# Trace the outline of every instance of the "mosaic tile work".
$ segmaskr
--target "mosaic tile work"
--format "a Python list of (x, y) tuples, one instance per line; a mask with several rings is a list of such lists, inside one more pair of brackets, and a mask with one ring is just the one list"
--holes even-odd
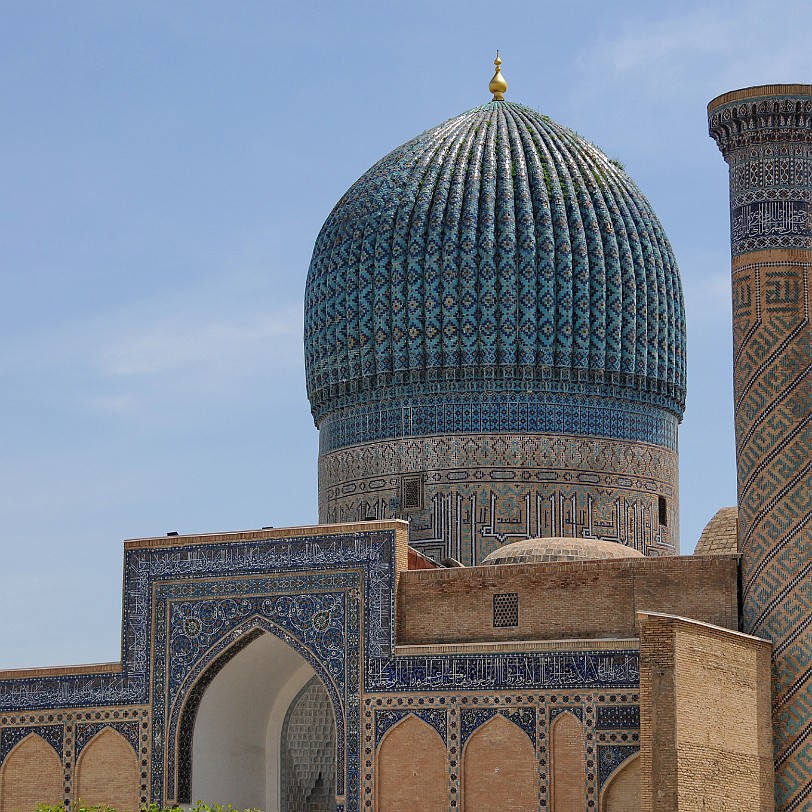
[(140, 724), (136, 721), (119, 723), (103, 722), (77, 725), (75, 730), (74, 745), (74, 756), (77, 760), (85, 746), (100, 732), (108, 727), (121, 734), (131, 745), (137, 754), (139, 752), (140, 734)]
[(730, 166), (731, 243), (733, 256), (764, 249), (812, 249), (812, 98), (804, 86), (788, 86), (784, 94), (765, 88), (764, 92), (736, 98), (715, 100), (709, 109), (709, 130)]
[[(192, 601), (188, 584), (166, 584), (156, 591), (156, 621), (161, 625), (170, 617), (166, 663), (156, 660), (154, 668), (153, 706), (155, 731), (166, 725), (165, 786), (156, 776), (154, 789), (182, 802), (191, 802), (191, 755), (187, 745), (194, 720), (187, 711), (190, 702), (183, 697), (203, 680), (203, 691), (214, 673), (222, 669), (222, 658), (260, 631), (274, 634), (300, 653), (315, 669), (333, 705), (336, 727), (336, 759), (339, 766), (337, 791), (343, 794), (345, 775), (349, 791), (356, 780), (357, 753), (354, 745), (345, 751), (345, 726), (356, 727), (360, 666), (359, 573), (343, 573), (326, 576), (282, 575), (258, 579), (246, 578), (200, 584)], [(199, 617), (201, 612), (209, 613), (217, 630), (212, 637), (191, 646), (187, 636), (188, 617)], [(319, 593), (316, 589), (328, 586), (335, 592)], [(182, 652), (184, 663), (178, 666), (177, 652)], [(170, 676), (168, 689), (163, 687), (167, 672)], [(304, 585), (310, 585), (310, 591), (301, 592)]]
[(487, 391), (592, 393), (610, 395), (613, 387), (623, 399), (658, 403), (677, 416), (682, 414), (685, 380), (685, 325), (680, 281), (671, 248), (648, 202), (621, 168), (583, 138), (530, 109), (510, 102), (491, 102), (431, 129), (384, 157), (341, 198), (318, 236), (308, 276), (305, 300), (305, 349), (308, 392), (317, 426), (333, 409), (365, 404), (371, 397), (394, 402), (413, 394), (453, 395), (485, 382)]
[(0, 765), (14, 747), (27, 736), (32, 733), (38, 735), (51, 745), (61, 760), (63, 759), (64, 732), (64, 725), (40, 725), (36, 726), (5, 727), (0, 730)]
[(378, 710), (375, 714), (375, 746), (377, 747), (388, 730), (409, 714), (413, 714), (433, 727), (439, 734), (444, 742), (447, 742), (448, 735), (447, 728), (447, 713), (444, 709), (422, 708), (412, 708), (404, 709), (400, 708), (392, 710)]
[(773, 715), (776, 809), (783, 812), (807, 809), (812, 801), (812, 604), (809, 593), (812, 563), (812, 326), (809, 301), (812, 273), (812, 86), (796, 85), (746, 89), (719, 98), (709, 105), (710, 129), (730, 167), (733, 262), (734, 387), (738, 478), (738, 548), (742, 558), (742, 618), (745, 631), (773, 641)]
[(599, 783), (601, 787), (604, 785), (614, 771), (631, 756), (640, 751), (639, 747), (631, 745), (598, 745)]
[(466, 694), (454, 691), (415, 694), (405, 697), (399, 694), (385, 694), (365, 696), (363, 710), (364, 729), (363, 752), (366, 767), (363, 786), (364, 798), (363, 809), (373, 809), (375, 790), (374, 759), (385, 733), (408, 715), (415, 715), (439, 731), (446, 745), (449, 765), (449, 809), (457, 809), (461, 783), (465, 744), (477, 729), (499, 713), (526, 733), (536, 752), (538, 768), (538, 805), (541, 810), (549, 808), (550, 782), (548, 744), (552, 722), (562, 713), (571, 713), (584, 724), (586, 752), (586, 784), (587, 810), (597, 810), (600, 790), (613, 769), (621, 764), (617, 757), (625, 748), (636, 753), (640, 731), (636, 728), (608, 733), (596, 730), (596, 715), (605, 718), (607, 713), (616, 709), (619, 717), (631, 720), (638, 710), (636, 693), (605, 694), (588, 691), (577, 693), (542, 692), (532, 690), (519, 693), (511, 691)]
[[(547, 435), (464, 435), (417, 438), (361, 445), (322, 455), (319, 462), (320, 516), (326, 523), (409, 516), (411, 545), (439, 561), (449, 556), (469, 565), (479, 562), (502, 545), (524, 538), (570, 536), (613, 540), (649, 555), (674, 555), (678, 546), (678, 455), (660, 446), (593, 438)], [(401, 479), (415, 473), (423, 477), (423, 509), (406, 511), (401, 506)], [(660, 498), (665, 501), (666, 523), (661, 523)]]
[(384, 402), (336, 411), (323, 419), (319, 427), (319, 446), (321, 455), (349, 446), (381, 440), (457, 434), (552, 434), (610, 438), (656, 444), (676, 452), (678, 420), (674, 415), (657, 407), (611, 398), (604, 393), (599, 396), (565, 394), (540, 396), (490, 393), (487, 398), (462, 395), (435, 397), (411, 397), (401, 403)]
[(64, 800), (67, 804), (75, 800), (73, 796), (76, 764), (82, 751), (90, 742), (96, 734), (109, 727), (122, 734), (132, 746), (140, 762), (140, 803), (147, 803), (149, 799), (149, 780), (150, 734), (149, 709), (145, 707), (117, 708), (65, 709), (50, 708), (34, 713), (16, 713), (0, 715), (0, 767), (13, 748), (32, 733), (41, 737), (53, 747), (63, 765), (65, 773)]
[[(447, 691), (566, 691), (633, 690), (639, 685), (639, 653), (635, 650), (503, 652), (468, 654), (396, 656), (393, 651), (395, 562), (394, 530), (126, 549), (125, 567), (124, 672), (117, 677), (126, 683), (139, 675), (150, 688), (142, 697), (150, 703), (151, 732), (143, 720), (140, 741), (145, 798), (161, 802), (175, 800), (189, 783), (190, 759), (182, 744), (194, 717), (195, 697), (226, 658), (258, 632), (274, 634), (300, 653), (315, 669), (327, 691), (336, 718), (336, 790), (347, 812), (357, 811), (362, 800), (361, 699), (379, 691), (401, 697), (407, 708), (415, 693), (440, 696)], [(41, 678), (0, 680), (1, 710), (12, 712), (20, 704), (55, 698), (33, 726), (60, 724), (65, 719), (91, 726), (134, 720), (127, 709), (114, 706), (83, 713), (75, 708), (95, 695), (107, 696), (110, 675), (51, 677), (44, 692)], [(71, 752), (75, 736), (85, 740), (92, 728), (71, 729), (65, 747)], [(19, 723), (17, 715), (0, 717), (2, 727)], [(511, 712), (520, 726), (531, 724), (529, 716)], [(402, 707), (396, 698), (391, 707)]]
[(627, 729), (638, 729), (640, 725), (639, 710), (638, 706), (611, 705), (598, 708), (597, 725), (599, 729), (604, 730)]

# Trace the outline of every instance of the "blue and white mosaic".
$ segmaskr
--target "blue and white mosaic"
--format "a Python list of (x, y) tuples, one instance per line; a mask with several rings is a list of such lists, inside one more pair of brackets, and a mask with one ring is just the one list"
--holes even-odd
[[(195, 687), (201, 692), (223, 656), (250, 642), (252, 634), (273, 633), (303, 655), (318, 673), (334, 705), (337, 727), (338, 795), (345, 795), (345, 810), (360, 809), (360, 700), (362, 693), (419, 691), (440, 694), (456, 691), (487, 690), (633, 688), (640, 681), (637, 651), (549, 652), (397, 657), (393, 652), (394, 606), (394, 531), (385, 531), (128, 550), (126, 554), (123, 673), (0, 681), (0, 709), (45, 707), (68, 708), (143, 703), (152, 700), (152, 799), (174, 799), (188, 776), (178, 758), (184, 754), (178, 738)], [(514, 708), (499, 710), (535, 739), (534, 709)], [(412, 710), (428, 720), (444, 737), (445, 711)], [(77, 747), (96, 734), (101, 724), (92, 723), (77, 731)], [(4, 729), (2, 743), (7, 747), (22, 734)], [(399, 714), (379, 717), (382, 729), (396, 722)], [(122, 731), (136, 747), (137, 726)]]

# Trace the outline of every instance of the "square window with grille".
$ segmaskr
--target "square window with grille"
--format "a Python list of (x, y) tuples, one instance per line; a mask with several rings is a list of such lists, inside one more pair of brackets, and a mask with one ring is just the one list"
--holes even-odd
[(518, 608), (518, 593), (493, 594), (493, 627), (515, 627), (519, 625)]
[(404, 476), (401, 480), (401, 510), (406, 511), (422, 510), (423, 506), (423, 478), (422, 474), (410, 476)]

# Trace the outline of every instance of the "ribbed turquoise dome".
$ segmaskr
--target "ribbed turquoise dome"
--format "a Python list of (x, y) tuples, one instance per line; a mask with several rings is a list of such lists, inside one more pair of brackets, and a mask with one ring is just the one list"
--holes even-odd
[(305, 305), (306, 385), (317, 425), (331, 412), (384, 403), (489, 397), (563, 395), (634, 402), (681, 419), (685, 394), (685, 319), (679, 273), (668, 241), (647, 200), (621, 167), (580, 136), (525, 106), (508, 102), (490, 102), (423, 133), (383, 158), (352, 186), (335, 207), (318, 235), (308, 275)]

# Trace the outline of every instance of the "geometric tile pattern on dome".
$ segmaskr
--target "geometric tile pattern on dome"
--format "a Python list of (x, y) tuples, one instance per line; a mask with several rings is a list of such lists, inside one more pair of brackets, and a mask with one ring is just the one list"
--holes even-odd
[[(566, 536), (614, 540), (648, 555), (674, 555), (678, 541), (678, 479), (676, 454), (663, 447), (609, 439), (538, 435), (471, 435), (426, 437), (374, 443), (342, 449), (319, 458), (320, 521), (328, 523), (403, 517), (410, 517), (410, 544), (433, 558), (453, 557), (465, 564), (477, 563), (506, 543), (527, 538)], [(414, 474), (424, 477), (423, 510), (404, 511), (400, 503), (402, 478)], [(661, 523), (659, 497), (666, 499), (666, 524)]]
[(733, 93), (734, 98), (710, 104), (710, 130), (730, 167), (735, 409), (739, 498), (738, 545), (742, 560), (743, 630), (773, 641), (773, 717), (776, 807), (781, 812), (807, 808), (812, 799), (812, 611), (810, 571), (812, 558), (812, 322), (810, 318), (810, 289), (812, 282), (812, 86), (776, 86)]
[(330, 701), (318, 678), (314, 677), (303, 689), (288, 709), (283, 725), (280, 759), (281, 812), (327, 812), (335, 807), (335, 725)]
[(501, 397), (494, 394), (480, 397), (447, 396), (443, 397), (411, 397), (405, 402), (370, 403), (334, 412), (322, 420), (319, 427), (319, 448), (322, 455), (344, 447), (379, 440), (454, 434), (554, 434), (612, 438), (661, 445), (673, 451), (677, 448), (677, 418), (661, 408), (607, 397), (590, 397), (571, 394), (524, 397), (513, 395)]
[(428, 131), (384, 157), (349, 189), (328, 218), (316, 242), (305, 294), (305, 348), (308, 391), (317, 425), (331, 410), (368, 402), (373, 397), (396, 400), (414, 393), (443, 395), (463, 392), (467, 381), (492, 381), (498, 391), (587, 392), (646, 402), (652, 398), (676, 416), (682, 413), (685, 379), (685, 324), (680, 280), (670, 246), (651, 207), (625, 172), (580, 136), (528, 108), (509, 102), (490, 102)]

